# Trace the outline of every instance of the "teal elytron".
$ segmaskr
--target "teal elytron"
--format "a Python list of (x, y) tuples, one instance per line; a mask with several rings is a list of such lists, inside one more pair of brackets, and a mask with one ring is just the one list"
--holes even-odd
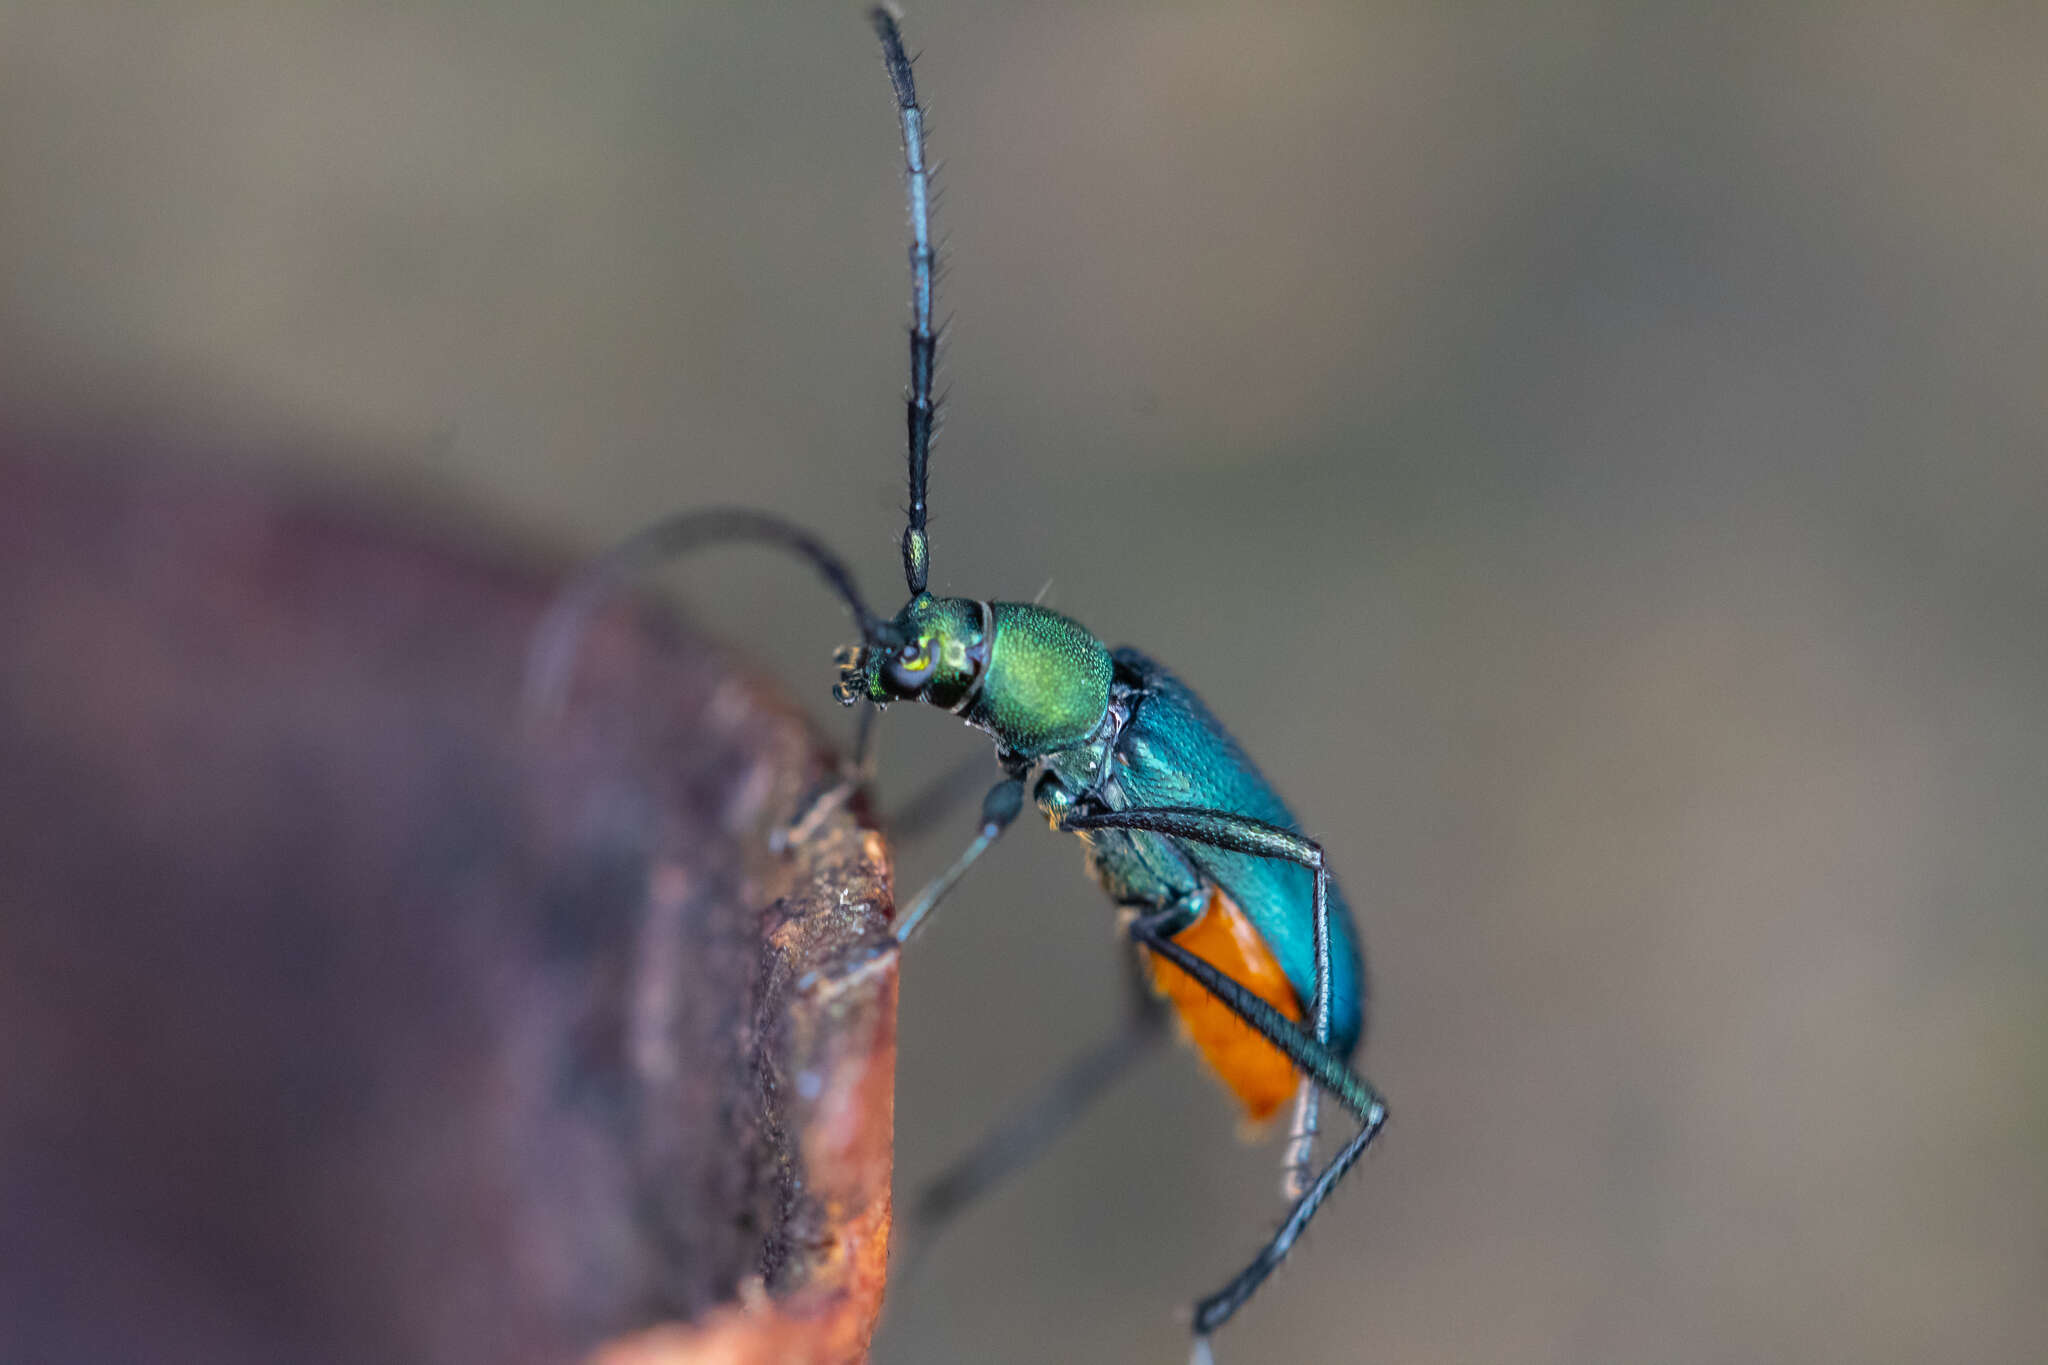
[[(1026, 791), (1054, 829), (1080, 836), (1090, 873), (1122, 910), (1141, 962), (1139, 1004), (1127, 1033), (1068, 1072), (1021, 1123), (973, 1151), (915, 1207), (910, 1232), (928, 1236), (948, 1217), (1034, 1153), (1159, 1033), (1160, 996), (1178, 1013), (1186, 1035), (1255, 1121), (1294, 1101), (1283, 1183), (1290, 1209), (1278, 1229), (1230, 1282), (1194, 1307), (1195, 1358), (1208, 1359), (1208, 1339), (1260, 1286), (1383, 1125), (1385, 1104), (1348, 1066), (1363, 1031), (1364, 984), (1351, 916), (1316, 843), (1190, 688), (1135, 649), (1111, 649), (1075, 620), (1033, 604), (936, 597), (927, 591), (926, 470), (933, 425), (933, 267), (921, 109), (896, 21), (883, 9), (872, 13), (899, 108), (908, 170), (913, 298), (907, 407), (909, 506), (901, 553), (910, 598), (893, 619), (870, 612), (841, 561), (805, 530), (766, 513), (732, 508), (687, 514), (657, 525), (616, 550), (563, 599), (536, 639), (532, 690), (541, 699), (559, 691), (573, 658), (577, 626), (599, 600), (650, 564), (711, 543), (765, 541), (809, 561), (850, 607), (861, 641), (842, 653), (837, 699), (862, 709), (853, 772), (864, 772), (872, 716), (896, 700), (945, 708), (992, 737), (1002, 777), (984, 798), (978, 833), (953, 866), (913, 900), (876, 956), (897, 952), (1021, 811)], [(1328, 1094), (1359, 1126), (1320, 1171), (1313, 1164), (1320, 1098)], [(819, 798), (814, 811), (847, 794), (851, 778)]]

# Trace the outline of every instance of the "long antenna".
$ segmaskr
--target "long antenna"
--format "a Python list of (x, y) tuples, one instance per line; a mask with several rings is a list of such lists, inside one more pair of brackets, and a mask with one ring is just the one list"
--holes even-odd
[(911, 235), (912, 323), (910, 334), (910, 383), (906, 398), (909, 505), (902, 549), (906, 583), (913, 598), (926, 590), (928, 572), (927, 510), (926, 501), (927, 467), (936, 409), (932, 394), (936, 344), (932, 323), (935, 263), (930, 231), (929, 176), (924, 153), (924, 113), (915, 91), (911, 61), (906, 52), (896, 18), (889, 8), (876, 6), (870, 17), (882, 44), (884, 60), (899, 108), (905, 157)]
[(746, 540), (774, 546), (808, 562), (847, 607), (865, 645), (891, 642), (890, 624), (868, 609), (845, 565), (807, 530), (775, 515), (745, 508), (713, 508), (678, 514), (644, 529), (588, 565), (555, 597), (533, 634), (525, 674), (524, 705), (529, 718), (552, 719), (566, 698), (583, 632), (591, 620), (635, 579), (664, 562), (707, 546)]

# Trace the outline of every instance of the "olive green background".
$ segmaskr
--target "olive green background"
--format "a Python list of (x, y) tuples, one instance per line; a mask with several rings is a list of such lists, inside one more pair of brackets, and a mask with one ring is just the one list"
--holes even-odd
[[(1049, 601), (1194, 682), (1325, 840), (1362, 921), (1375, 993), (1362, 1067), (1390, 1096), (1393, 1123), (1284, 1271), (1217, 1344), (1225, 1362), (2018, 1362), (2048, 1358), (2048, 397), (2048, 18), (2028, 3), (1598, 7), (919, 4), (907, 14), (943, 176), (946, 421), (933, 463), (933, 588)], [(204, 432), (294, 432), (305, 472), (433, 505), (473, 505), (560, 549), (595, 550), (672, 507), (751, 502), (823, 528), (895, 608), (906, 283), (896, 129), (873, 42), (856, 5), (13, 5), (0, 8), (0, 401), (146, 411)], [(1185, 1304), (1234, 1269), (1278, 1215), (1275, 1148), (1240, 1146), (1222, 1093), (1174, 1054), (1108, 1101), (1045, 1162), (964, 1222), (884, 1325), (878, 1362), (1178, 1361)], [(906, 962), (899, 1123), (904, 1191), (1118, 1016), (1119, 947), (1074, 846), (1027, 822), (986, 861)], [(826, 714), (843, 617), (798, 567), (742, 552), (675, 576), (676, 590)], [(885, 719), (885, 789), (901, 794), (976, 747), (949, 717), (895, 710)], [(906, 888), (951, 857), (952, 834), (903, 853)]]

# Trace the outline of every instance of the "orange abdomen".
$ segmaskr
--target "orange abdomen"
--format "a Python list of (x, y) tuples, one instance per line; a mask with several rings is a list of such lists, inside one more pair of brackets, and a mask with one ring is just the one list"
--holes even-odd
[[(1180, 969), (1148, 953), (1153, 987), (1175, 1007), (1187, 1037), (1209, 1066), (1237, 1096), (1251, 1122), (1265, 1121), (1294, 1093), (1298, 1074), (1288, 1058)], [(1174, 936), (1174, 941), (1268, 1002), (1292, 1021), (1300, 1022), (1304, 1014), (1290, 983), (1260, 934), (1239, 908), (1218, 889), (1195, 922)]]

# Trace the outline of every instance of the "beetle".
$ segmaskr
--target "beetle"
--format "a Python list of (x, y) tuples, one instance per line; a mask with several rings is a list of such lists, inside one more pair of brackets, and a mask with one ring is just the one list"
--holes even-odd
[[(1388, 1112), (1378, 1092), (1349, 1067), (1363, 1032), (1365, 985), (1352, 915), (1317, 843), (1191, 688), (1135, 648), (1110, 648), (1076, 620), (1037, 604), (936, 596), (928, 590), (927, 471), (935, 418), (934, 252), (923, 114), (897, 19), (889, 9), (870, 12), (901, 121), (911, 233), (912, 318), (906, 412), (908, 508), (901, 546), (908, 601), (889, 619), (870, 612), (844, 562), (807, 530), (770, 513), (736, 507), (688, 512), (659, 523), (612, 550), (565, 592), (537, 632), (529, 670), (529, 702), (546, 707), (565, 687), (581, 622), (625, 583), (657, 563), (706, 546), (736, 541), (765, 542), (808, 562), (850, 609), (860, 640), (840, 652), (836, 699), (861, 711), (850, 772), (813, 799), (795, 831), (845, 799), (866, 774), (873, 716), (898, 700), (944, 708), (991, 737), (1002, 776), (985, 795), (975, 836), (949, 868), (913, 899), (886, 941), (838, 969), (841, 978), (898, 952), (1018, 816), (1027, 796), (1053, 829), (1080, 837), (1087, 870), (1123, 914), (1141, 985), (1129, 1031), (1059, 1080), (1022, 1125), (985, 1143), (943, 1177), (918, 1206), (916, 1225), (926, 1235), (1038, 1149), (1127, 1063), (1156, 1031), (1160, 998), (1177, 1014), (1185, 1036), (1254, 1122), (1294, 1101), (1281, 1181), (1289, 1212), (1247, 1265), (1193, 1308), (1194, 1360), (1210, 1359), (1209, 1338), (1254, 1294), (1382, 1128)], [(1346, 1111), (1358, 1128), (1318, 1171), (1312, 1162), (1324, 1095)]]

